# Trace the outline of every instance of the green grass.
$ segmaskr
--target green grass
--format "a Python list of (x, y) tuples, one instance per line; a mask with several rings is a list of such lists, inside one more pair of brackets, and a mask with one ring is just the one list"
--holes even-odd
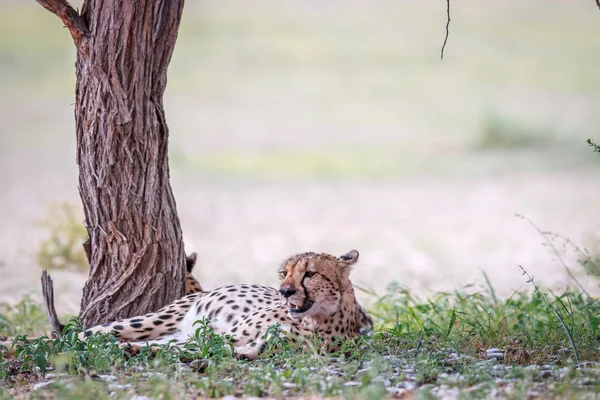
[[(264, 355), (258, 360), (251, 362), (235, 359), (230, 337), (216, 334), (205, 319), (196, 323), (196, 336), (175, 351), (169, 345), (146, 347), (134, 355), (111, 335), (95, 335), (82, 342), (77, 336), (82, 330), (76, 319), (72, 318), (61, 338), (46, 337), (47, 321), (43, 308), (28, 298), (15, 305), (0, 304), (0, 336), (11, 337), (1, 345), (6, 353), (0, 360), (0, 381), (11, 393), (22, 394), (31, 392), (33, 383), (54, 380), (42, 390), (59, 398), (129, 398), (135, 395), (157, 398), (221, 397), (226, 395), (262, 397), (309, 396), (377, 399), (414, 390), (422, 397), (456, 395), (472, 398), (483, 398), (495, 395), (520, 398), (536, 394), (566, 398), (578, 398), (585, 394), (600, 394), (600, 346), (600, 303), (576, 288), (557, 293), (540, 288), (523, 267), (524, 281), (531, 283), (531, 291), (517, 291), (507, 298), (499, 297), (485, 274), (485, 289), (476, 290), (471, 286), (449, 292), (436, 293), (423, 300), (398, 283), (391, 283), (383, 296), (375, 297), (369, 311), (374, 320), (374, 330), (356, 341), (345, 341), (337, 353), (327, 354), (318, 337), (299, 346), (276, 326), (268, 330)], [(578, 264), (592, 276), (588, 265), (593, 258), (565, 238), (541, 230), (531, 221), (521, 217), (531, 224), (555, 251), (557, 240), (571, 247), (581, 256)], [(65, 236), (63, 229), (56, 236)], [(0, 398), (8, 393), (2, 389)]]
[[(493, 393), (505, 393), (516, 398), (537, 392), (574, 399), (583, 393), (600, 393), (598, 362), (598, 343), (600, 316), (600, 304), (575, 290), (554, 294), (539, 288), (531, 292), (516, 292), (509, 298), (499, 298), (490, 284), (484, 291), (475, 291), (470, 287), (448, 293), (438, 293), (427, 299), (419, 299), (398, 284), (391, 284), (385, 294), (376, 301), (370, 311), (375, 321), (375, 331), (357, 341), (345, 342), (340, 351), (331, 355), (325, 353), (318, 339), (298, 348), (275, 328), (270, 331), (266, 353), (261, 359), (251, 362), (234, 359), (229, 338), (215, 334), (205, 321), (199, 321), (197, 336), (175, 354), (165, 344), (153, 352), (147, 347), (133, 357), (109, 335), (96, 335), (81, 343), (75, 335), (81, 330), (74, 319), (61, 339), (16, 337), (15, 342), (16, 356), (1, 363), (4, 386), (17, 391), (23, 380), (42, 380), (44, 373), (64, 374), (46, 389), (60, 398), (79, 398), (86, 392), (96, 398), (127, 398), (135, 394), (152, 397), (185, 398), (193, 395), (202, 397), (239, 396), (341, 396), (345, 398), (385, 398), (389, 393), (417, 390), (421, 396), (438, 395), (448, 390), (481, 399)], [(1, 330), (10, 333), (36, 331), (46, 321), (39, 308), (28, 303), (28, 307), (3, 308)], [(497, 347), (504, 359), (488, 359), (485, 351)], [(15, 377), (15, 362), (21, 374)], [(9, 365), (13, 366), (12, 374), (7, 372)], [(89, 377), (110, 375), (104, 378)]]

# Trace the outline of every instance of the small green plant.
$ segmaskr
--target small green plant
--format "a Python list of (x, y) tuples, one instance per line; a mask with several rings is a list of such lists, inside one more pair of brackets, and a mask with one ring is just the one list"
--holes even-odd
[(593, 151), (600, 154), (600, 145), (599, 145), (591, 139), (587, 139), (586, 142), (590, 146), (593, 148)]
[(47, 217), (40, 223), (42, 227), (48, 230), (49, 237), (41, 242), (36, 255), (37, 261), (41, 268), (49, 270), (55, 269), (81, 271), (86, 271), (88, 267), (87, 259), (84, 251), (82, 245), (87, 238), (87, 232), (81, 221), (83, 219), (76, 210), (75, 207), (67, 203), (61, 203), (51, 207)]
[(36, 366), (42, 374), (45, 374), (50, 362), (50, 357), (52, 354), (51, 341), (45, 336), (40, 337), (32, 340), (28, 340), (26, 335), (19, 335), (14, 339), (13, 346), (17, 348), (16, 353), (17, 358), (23, 361), (23, 364), (21, 370), (34, 370)]
[(85, 341), (80, 340), (79, 335), (83, 330), (76, 320), (72, 319), (66, 327), (62, 336), (53, 340), (45, 336), (29, 339), (24, 335), (20, 335), (15, 338), (13, 344), (15, 351), (16, 358), (24, 362), (20, 370), (32, 370), (36, 367), (44, 374), (52, 364), (60, 370), (66, 370), (70, 373), (77, 373), (91, 371), (98, 373), (104, 373), (126, 364), (125, 350), (114, 336), (106, 334), (98, 334), (87, 337)]
[(288, 336), (287, 332), (283, 331), (281, 325), (276, 324), (269, 327), (265, 333), (263, 338), (264, 340), (264, 348), (261, 354), (264, 354), (265, 357), (269, 357), (280, 358), (289, 356), (289, 352), (294, 350), (293, 339)]
[(187, 355), (193, 355), (193, 358), (199, 358), (218, 361), (227, 358), (233, 357), (234, 351), (231, 335), (222, 335), (215, 333), (214, 329), (210, 326), (210, 321), (206, 317), (194, 322), (194, 326), (197, 326), (194, 337), (195, 341), (189, 341), (184, 345)]

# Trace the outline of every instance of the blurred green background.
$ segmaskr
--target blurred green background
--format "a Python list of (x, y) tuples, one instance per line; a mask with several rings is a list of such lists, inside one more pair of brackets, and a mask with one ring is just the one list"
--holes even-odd
[[(525, 284), (516, 266), (525, 265), (542, 284), (556, 287), (571, 283), (537, 232), (513, 213), (525, 214), (543, 228), (562, 234), (592, 252), (599, 252), (600, 159), (585, 143), (586, 137), (600, 139), (600, 13), (592, 1), (553, 1), (514, 0), (499, 2), (470, 0), (451, 2), (452, 23), (444, 60), (439, 60), (446, 24), (446, 2), (364, 0), (360, 1), (188, 0), (168, 77), (165, 105), (170, 132), (170, 159), (172, 182), (188, 247), (200, 253), (198, 276), (206, 287), (235, 282), (275, 283), (275, 265), (290, 254), (309, 250), (341, 253), (356, 247), (363, 257), (352, 278), (359, 285), (379, 291), (394, 279), (420, 292), (452, 288), (481, 280), (481, 269), (487, 272), (500, 291), (507, 294)], [(70, 36), (59, 20), (33, 1), (0, 1), (0, 184), (0, 219), (2, 223), (0, 301), (38, 290), (39, 269), (33, 255), (48, 232), (38, 225), (54, 202), (68, 201), (79, 207), (73, 114), (75, 52)], [(56, 279), (62, 299), (78, 297), (86, 274), (60, 272)], [(567, 260), (578, 257), (568, 246), (558, 243)]]

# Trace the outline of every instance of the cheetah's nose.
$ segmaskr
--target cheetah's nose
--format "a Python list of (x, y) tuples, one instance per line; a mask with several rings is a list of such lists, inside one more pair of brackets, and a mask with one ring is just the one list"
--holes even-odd
[(288, 298), (297, 292), (293, 289), (289, 287), (285, 287), (280, 289), (280, 293), (286, 298)]

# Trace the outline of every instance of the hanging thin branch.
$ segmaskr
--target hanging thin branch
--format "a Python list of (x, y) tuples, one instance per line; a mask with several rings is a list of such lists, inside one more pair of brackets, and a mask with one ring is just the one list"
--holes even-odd
[[(450, 18), (450, 0), (447, 0), (447, 16), (446, 33), (442, 48), (441, 49), (441, 60), (443, 60), (444, 55), (444, 51), (447, 41), (449, 34), (449, 27), (451, 19)], [(596, 1), (600, 1), (600, 0), (596, 0)]]
[(90, 31), (77, 11), (65, 0), (35, 0), (41, 5), (49, 11), (58, 16), (69, 30), (76, 45), (80, 44), (83, 38), (90, 35)]

